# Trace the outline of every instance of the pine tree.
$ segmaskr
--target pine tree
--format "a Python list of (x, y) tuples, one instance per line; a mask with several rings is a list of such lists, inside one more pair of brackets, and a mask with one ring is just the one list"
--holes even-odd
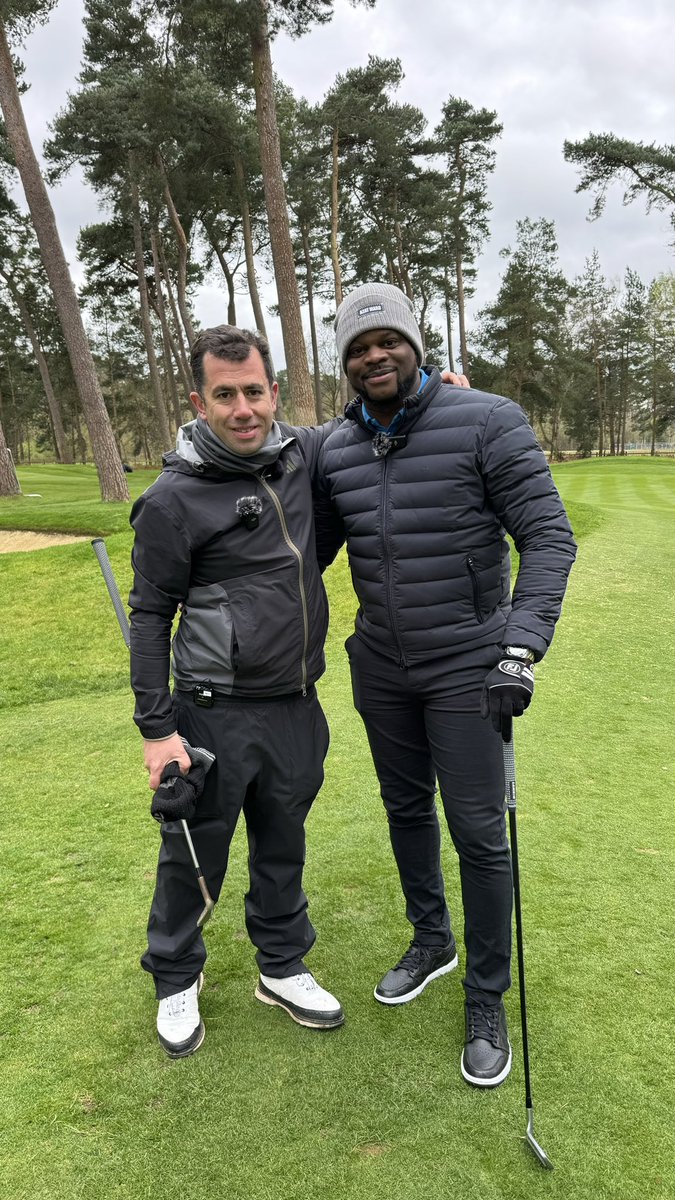
[(52, 207), (27, 130), (6, 31), (25, 32), (34, 23), (45, 19), (53, 6), (52, 0), (30, 3), (26, 0), (18, 0), (15, 4), (5, 4), (0, 22), (0, 104), (4, 115), (6, 135), (21, 179), (40, 248), (43, 263), (52, 289), (89, 433), (103, 500), (129, 500), (129, 492), (98, 381), (76, 294), (57, 228)]
[[(472, 267), (488, 235), (488, 215), (492, 208), (487, 198), (487, 181), (495, 166), (496, 153), (491, 143), (501, 135), (503, 127), (497, 120), (496, 112), (485, 109), (476, 110), (468, 101), (451, 95), (443, 107), (443, 119), (434, 132), (434, 149), (444, 156), (447, 168), (444, 174), (443, 187), (446, 209), (444, 221), (444, 247), (447, 258), (451, 256), (460, 336), (460, 355), (463, 373), (470, 376), (470, 361), (467, 341), (465, 312), (466, 284), (466, 267)], [(444, 287), (446, 310), (452, 294), (447, 280)]]
[(576, 164), (581, 169), (581, 179), (576, 192), (589, 191), (595, 195), (591, 213), (594, 218), (604, 211), (609, 187), (615, 182), (624, 187), (623, 203), (627, 204), (640, 197), (646, 200), (647, 209), (654, 208), (669, 213), (675, 226), (675, 145), (658, 146), (619, 138), (612, 134), (590, 134), (587, 138), (578, 142), (564, 141), (564, 154), (566, 161)]
[(480, 344), (497, 365), (493, 381), (496, 390), (511, 397), (524, 407), (532, 424), (546, 419), (555, 397), (555, 370), (563, 353), (565, 319), (571, 287), (559, 269), (557, 244), (554, 223), (543, 219), (536, 221), (526, 218), (517, 223), (517, 240), (515, 248), (501, 251), (507, 265), (496, 300), (480, 312)]

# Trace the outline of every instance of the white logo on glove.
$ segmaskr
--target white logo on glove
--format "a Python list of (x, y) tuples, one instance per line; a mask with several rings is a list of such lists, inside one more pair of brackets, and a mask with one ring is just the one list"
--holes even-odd
[(520, 675), (522, 670), (522, 665), (518, 662), (510, 660), (504, 660), (499, 663), (499, 670), (510, 675)]

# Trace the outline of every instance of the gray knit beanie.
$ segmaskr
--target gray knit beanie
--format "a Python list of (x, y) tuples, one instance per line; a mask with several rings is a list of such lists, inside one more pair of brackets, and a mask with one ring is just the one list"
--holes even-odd
[(375, 329), (392, 329), (402, 334), (414, 348), (419, 366), (423, 362), (423, 349), (419, 328), (415, 319), (412, 302), (397, 286), (387, 284), (372, 283), (359, 286), (347, 296), (338, 307), (334, 325), (336, 343), (343, 369), (346, 370), (347, 354), (350, 344), (360, 335)]

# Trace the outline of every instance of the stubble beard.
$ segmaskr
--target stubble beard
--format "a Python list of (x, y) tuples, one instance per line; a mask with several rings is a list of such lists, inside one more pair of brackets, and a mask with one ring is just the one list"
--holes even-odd
[[(392, 412), (392, 416), (401, 408), (409, 397), (417, 392), (419, 384), (419, 371), (417, 366), (409, 376), (402, 378), (397, 370), (397, 391), (395, 395), (387, 398), (372, 397), (369, 392), (366, 381), (362, 386), (362, 392), (367, 404), (369, 411), (378, 409)], [(372, 416), (377, 414), (373, 411)]]

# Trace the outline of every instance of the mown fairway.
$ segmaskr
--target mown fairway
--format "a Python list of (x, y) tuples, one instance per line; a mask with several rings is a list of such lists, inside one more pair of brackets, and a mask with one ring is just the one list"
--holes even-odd
[[(206, 934), (210, 953), (202, 1002), (208, 1038), (195, 1058), (172, 1064), (156, 1044), (152, 982), (138, 969), (158, 843), (127, 684), (127, 656), (93, 555), (88, 544), (0, 556), (3, 621), (1, 674), (5, 832), (2, 841), (2, 984), (0, 998), (3, 1116), (0, 1195), (10, 1200), (170, 1197), (246, 1200), (528, 1200), (535, 1195), (570, 1200), (672, 1200), (675, 1195), (675, 1068), (672, 995), (675, 921), (673, 682), (675, 663), (675, 461), (602, 461), (568, 463), (554, 472), (581, 542), (556, 643), (538, 672), (534, 708), (516, 727), (520, 844), (536, 1133), (556, 1167), (545, 1174), (524, 1146), (525, 1117), (517, 987), (506, 998), (515, 1063), (509, 1081), (492, 1093), (475, 1093), (458, 1076), (463, 1026), (461, 968), (402, 1009), (384, 1009), (372, 999), (372, 986), (408, 944), (409, 933), (365, 737), (351, 706), (343, 644), (355, 609), (345, 563), (339, 560), (330, 576), (333, 621), (322, 693), (333, 733), (326, 784), (309, 821), (306, 885), (319, 938), (308, 964), (345, 1004), (347, 1025), (333, 1034), (314, 1034), (254, 1000), (255, 964), (243, 927), (246, 846), (239, 830), (218, 911)], [(23, 488), (43, 497), (0, 503), (0, 526), (111, 532), (108, 545), (123, 593), (129, 583), (126, 507), (98, 505), (91, 470), (44, 468), (23, 476)], [(462, 925), (454, 851), (445, 835), (446, 879), (458, 936)], [(136, 492), (151, 479), (130, 476)]]

